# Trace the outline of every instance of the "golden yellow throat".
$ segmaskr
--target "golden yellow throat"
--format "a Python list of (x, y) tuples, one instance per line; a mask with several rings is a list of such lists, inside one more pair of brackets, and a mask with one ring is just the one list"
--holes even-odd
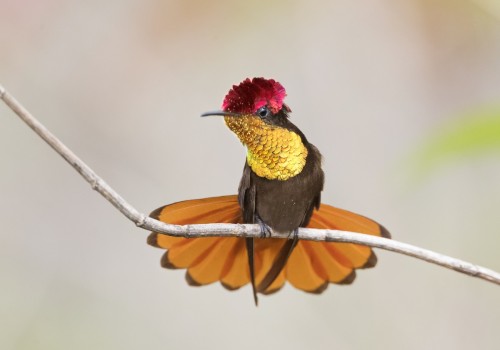
[(236, 134), (243, 144), (247, 146), (247, 161), (252, 170), (259, 176), (272, 180), (286, 180), (297, 175), (301, 172), (305, 165), (308, 152), (299, 135), (287, 129), (267, 124), (258, 117), (253, 115), (235, 117), (227, 116), (224, 118), (227, 126)]

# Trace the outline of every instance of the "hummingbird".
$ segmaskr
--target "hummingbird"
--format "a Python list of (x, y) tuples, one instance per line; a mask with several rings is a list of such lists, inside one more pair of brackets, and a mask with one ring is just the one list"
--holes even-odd
[[(233, 291), (251, 283), (255, 305), (258, 305), (258, 294), (271, 294), (280, 290), (287, 281), (296, 288), (311, 293), (320, 294), (331, 284), (351, 284), (356, 276), (355, 269), (375, 267), (377, 259), (370, 247), (348, 243), (303, 241), (297, 239), (298, 228), (302, 227), (343, 230), (391, 238), (388, 230), (373, 220), (352, 212), (321, 203), (321, 194), (324, 184), (324, 173), (321, 166), (322, 157), (319, 151), (290, 120), (291, 109), (284, 102), (286, 90), (277, 80), (260, 78), (246, 79), (238, 85), (233, 85), (223, 100), (221, 111), (203, 113), (202, 116), (222, 116), (226, 125), (248, 150), (237, 195), (231, 195), (183, 201), (160, 207), (149, 215), (155, 219), (176, 225), (214, 223), (251, 223), (260, 225), (261, 238), (216, 237), (198, 238), (173, 237), (152, 232), (148, 238), (148, 244), (167, 250), (161, 260), (162, 267), (170, 269), (186, 269), (186, 282), (193, 287), (219, 282), (228, 289)], [(272, 238), (272, 232), (290, 233), (290, 240)]]

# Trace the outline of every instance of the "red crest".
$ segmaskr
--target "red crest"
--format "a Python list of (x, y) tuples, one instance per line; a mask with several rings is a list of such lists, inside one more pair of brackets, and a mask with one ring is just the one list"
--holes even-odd
[(273, 114), (278, 112), (283, 106), (283, 101), (286, 94), (285, 88), (278, 82), (272, 79), (258, 78), (254, 78), (251, 80), (248, 78), (238, 85), (234, 85), (225, 97), (222, 107), (224, 111), (239, 113), (254, 113), (261, 107), (267, 105)]

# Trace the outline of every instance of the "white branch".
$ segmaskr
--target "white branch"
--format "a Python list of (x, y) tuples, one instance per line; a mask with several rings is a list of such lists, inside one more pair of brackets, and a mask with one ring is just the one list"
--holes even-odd
[[(144, 229), (173, 236), (196, 237), (224, 236), (229, 237), (260, 237), (260, 229), (258, 225), (244, 224), (209, 224), (187, 225), (183, 226), (167, 224), (151, 218), (138, 211), (127, 202), (105, 182), (87, 165), (38, 121), (12, 96), (0, 85), (0, 98), (32, 129), (60, 155), (98, 192), (120, 211), (124, 215), (138, 226)], [(387, 250), (410, 256), (455, 270), (500, 285), (500, 273), (491, 270), (471, 263), (408, 244), (380, 237), (344, 231), (302, 228), (298, 229), (298, 238), (305, 240), (354, 243)], [(285, 239), (289, 238), (289, 234), (281, 234), (272, 232), (272, 237)]]

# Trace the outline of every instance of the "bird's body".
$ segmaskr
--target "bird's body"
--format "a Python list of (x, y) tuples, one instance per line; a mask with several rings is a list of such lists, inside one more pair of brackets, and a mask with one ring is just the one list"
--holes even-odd
[[(321, 166), (321, 154), (289, 120), (287, 115), (283, 110), (271, 117), (275, 119), (273, 126), (268, 126), (257, 116), (247, 117), (226, 117), (226, 123), (248, 148), (248, 152), (238, 193), (239, 202), (243, 212), (243, 218), (246, 223), (254, 223), (259, 219), (274, 230), (280, 232), (289, 232), (307, 224), (314, 207), (318, 208), (320, 203), (320, 194), (323, 188), (324, 176)], [(242, 118), (251, 118), (256, 120), (250, 121), (243, 121), (245, 125), (259, 125), (253, 127), (259, 130), (251, 133), (245, 133), (245, 129), (240, 124)]]
[[(321, 155), (298, 128), (288, 120), (289, 107), (283, 103), (285, 91), (281, 85), (273, 80), (256, 78), (248, 79), (231, 89), (223, 102), (223, 111), (204, 115), (223, 115), (227, 125), (247, 148), (247, 156), (237, 196), (228, 196), (181, 202), (156, 209), (150, 216), (163, 221), (178, 224), (208, 223), (212, 222), (259, 223), (264, 237), (268, 231), (293, 233), (300, 227), (340, 229), (389, 237), (388, 231), (373, 221), (353, 213), (321, 204), (324, 176), (321, 166)], [(161, 264), (169, 268), (188, 268), (187, 279), (191, 285), (201, 285), (219, 280), (228, 289), (236, 289), (249, 282), (253, 285), (255, 301), (257, 302), (257, 292), (267, 294), (278, 291), (287, 279), (299, 289), (316, 293), (322, 292), (329, 283), (351, 283), (355, 276), (354, 269), (374, 266), (376, 259), (370, 248), (352, 244), (297, 241), (295, 235), (289, 240), (266, 238), (259, 239), (209, 238), (187, 239), (163, 236), (153, 233), (149, 239), (149, 244), (168, 249)]]

